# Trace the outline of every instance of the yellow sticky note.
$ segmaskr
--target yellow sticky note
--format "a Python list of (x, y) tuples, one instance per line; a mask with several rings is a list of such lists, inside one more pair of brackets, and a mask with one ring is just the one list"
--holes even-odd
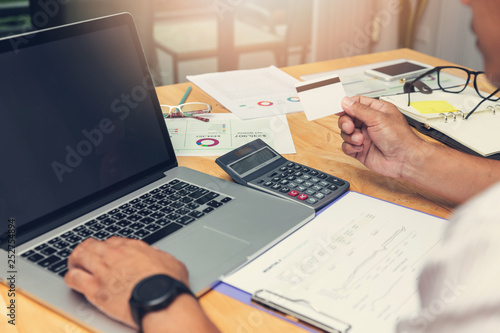
[(427, 101), (411, 102), (411, 106), (418, 111), (423, 114), (441, 113), (456, 112), (458, 109), (446, 101), (442, 100), (436, 101)]

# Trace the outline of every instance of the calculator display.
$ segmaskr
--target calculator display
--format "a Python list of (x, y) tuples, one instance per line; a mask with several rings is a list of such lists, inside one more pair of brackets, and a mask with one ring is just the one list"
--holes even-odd
[(251, 170), (261, 165), (266, 163), (268, 161), (273, 159), (278, 156), (272, 151), (266, 147), (248, 156), (239, 161), (236, 162), (230, 165), (231, 168), (239, 174), (242, 175)]

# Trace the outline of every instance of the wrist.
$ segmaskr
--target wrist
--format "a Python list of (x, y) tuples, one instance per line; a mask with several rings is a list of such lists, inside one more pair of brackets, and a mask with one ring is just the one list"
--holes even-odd
[(174, 332), (178, 333), (183, 332), (205, 332), (207, 327), (213, 327), (213, 326), (205, 315), (196, 298), (188, 294), (181, 294), (166, 308), (147, 313), (143, 318), (142, 323), (143, 331), (144, 333), (153, 332), (161, 332), (163, 333)]
[(419, 138), (415, 143), (412, 148), (408, 149), (405, 160), (403, 162), (401, 172), (401, 179), (406, 180), (412, 182), (426, 176), (424, 171), (426, 162), (428, 162), (430, 158), (435, 152), (437, 148), (434, 144), (430, 143)]

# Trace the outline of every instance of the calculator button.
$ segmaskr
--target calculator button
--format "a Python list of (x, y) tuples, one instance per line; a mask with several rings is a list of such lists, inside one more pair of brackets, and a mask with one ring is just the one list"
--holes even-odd
[(298, 192), (303, 192), (308, 188), (306, 187), (301, 185), (297, 187), (296, 190), (300, 191)]
[(324, 181), (320, 181), (319, 184), (319, 185), (323, 187), (326, 187), (330, 184)]
[(310, 181), (314, 183), (317, 183), (321, 180), (315, 177), (311, 178)]
[(318, 178), (323, 179), (327, 178), (328, 176), (325, 174), (320, 174), (319, 173)]
[(292, 162), (290, 162), (285, 165), (288, 167), (293, 167), (296, 165)]
[(313, 183), (309, 181), (307, 181), (303, 183), (304, 186), (309, 187), (313, 186)]
[(281, 188), (280, 191), (281, 192), (286, 193), (290, 191), (290, 188), (289, 188), (285, 186)]
[(282, 178), (280, 177), (274, 177), (272, 180), (272, 181), (277, 182)]
[(302, 167), (302, 171), (306, 173), (310, 171), (310, 169), (306, 167)]
[(317, 199), (321, 199), (325, 198), (325, 195), (321, 193), (317, 193), (313, 196)]
[(299, 177), (303, 175), (303, 173), (299, 171), (298, 171), (294, 173), (294, 176)]
[(288, 185), (288, 187), (293, 188), (297, 187), (298, 185), (298, 184), (294, 182), (290, 182)]
[(304, 200), (308, 199), (308, 196), (306, 194), (302, 193), (303, 194), (300, 194), (296, 197), (300, 200)]
[(321, 189), (321, 193), (323, 193), (325, 195), (329, 195), (333, 192), (327, 189), (323, 189), (322, 191)]
[(273, 186), (273, 182), (269, 181), (268, 181), (263, 184), (263, 185), (267, 187), (271, 186), (272, 184)]
[(312, 177), (308, 175), (304, 175), (303, 174), (302, 179), (308, 180)]
[(283, 166), (279, 168), (280, 171), (284, 171), (288, 169), (287, 168), (286, 166)]
[(276, 172), (274, 172), (272, 173), (267, 177), (272, 178), (274, 177), (279, 174)]
[(281, 180), (279, 183), (282, 185), (286, 185), (290, 182), (288, 180), (284, 179), (285, 180)]
[(314, 195), (316, 192), (312, 190), (308, 189), (310, 190), (306, 190), (305, 193), (310, 196)]
[(317, 176), (319, 173), (319, 172), (315, 170), (312, 170), (308, 173), (313, 176)]
[(316, 204), (318, 201), (319, 200), (312, 198), (308, 198), (306, 202), (309, 204)]
[(311, 187), (312, 190), (317, 191), (321, 191), (323, 188), (321, 186), (315, 185)]
[(288, 195), (292, 196), (293, 197), (297, 197), (295, 196), (299, 195), (299, 192), (295, 190), (293, 190), (289, 192)]
[(338, 189), (339, 188), (335, 185), (331, 185), (327, 187), (329, 188), (327, 189), (334, 191)]
[(329, 176), (327, 179), (327, 181), (334, 184), (338, 186), (341, 186), (345, 184), (345, 182), (332, 176)]
[(304, 180), (300, 178), (299, 178), (294, 181), (299, 184), (305, 183), (304, 182)]
[(293, 176), (289, 176), (285, 178), (290, 181), (296, 180), (295, 179), (295, 177)]
[(281, 189), (281, 185), (277, 184), (275, 184), (271, 186), (271, 188), (277, 190)]

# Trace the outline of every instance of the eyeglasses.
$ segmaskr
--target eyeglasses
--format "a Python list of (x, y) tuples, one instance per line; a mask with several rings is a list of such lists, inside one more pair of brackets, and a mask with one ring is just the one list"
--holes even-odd
[(194, 116), (195, 114), (210, 113), (212, 109), (211, 105), (205, 103), (197, 102), (191, 102), (175, 106), (165, 105), (161, 105), (161, 107), (168, 108), (168, 112), (163, 112), (164, 118), (187, 117)]
[[(482, 99), (467, 115), (464, 119), (467, 119), (478, 109), (481, 104), (487, 100), (492, 101), (498, 101), (500, 98), (495, 96), (500, 90), (500, 88), (495, 90), (492, 94), (487, 94), (479, 90), (478, 85), (478, 78), (486, 74), (481, 71), (471, 71), (465, 68), (456, 66), (438, 66), (421, 75), (412, 81), (410, 82), (406, 82), (404, 86), (404, 92), (408, 94), (408, 106), (410, 106), (410, 96), (411, 92), (415, 92), (416, 87), (422, 94), (431, 94), (433, 90), (421, 80), (433, 73), (436, 72), (437, 82), (439, 88), (445, 92), (458, 94), (465, 90), (469, 83), (472, 75), (474, 75), (473, 85), (477, 93)], [(457, 83), (456, 78), (461, 78), (462, 82)]]

